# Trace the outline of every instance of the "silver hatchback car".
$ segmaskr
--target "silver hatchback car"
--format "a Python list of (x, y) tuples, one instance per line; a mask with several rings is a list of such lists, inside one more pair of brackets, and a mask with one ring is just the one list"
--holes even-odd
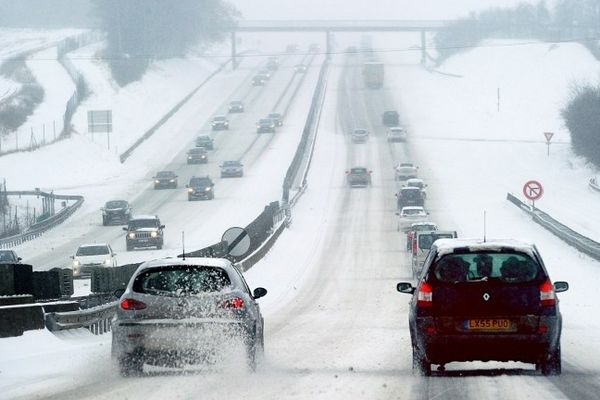
[(244, 349), (248, 367), (251, 371), (255, 370), (264, 348), (263, 333), (264, 323), (257, 300), (267, 294), (266, 288), (257, 288), (251, 292), (240, 271), (226, 259), (209, 258), (175, 259), (170, 258), (144, 262), (134, 273), (121, 297), (112, 328), (112, 356), (118, 363), (120, 373), (125, 376), (142, 374), (144, 364), (173, 367), (216, 361), (218, 356), (234, 349)]

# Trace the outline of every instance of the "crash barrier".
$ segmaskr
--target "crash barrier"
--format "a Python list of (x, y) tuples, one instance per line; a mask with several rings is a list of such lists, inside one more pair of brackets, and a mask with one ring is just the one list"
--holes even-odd
[(508, 200), (529, 214), (535, 222), (542, 226), (570, 245), (576, 248), (580, 251), (597, 260), (600, 260), (600, 243), (580, 234), (563, 224), (553, 218), (548, 214), (536, 208), (529, 206), (512, 194), (508, 192), (507, 199)]
[(0, 296), (31, 295), (36, 301), (43, 300), (53, 300), (69, 297), (74, 293), (72, 269), (65, 269), (55, 268), (48, 271), (32, 271), (32, 266), (27, 264), (0, 264)]
[(119, 289), (125, 289), (130, 279), (141, 263), (134, 263), (112, 268), (97, 267), (92, 270), (91, 279), (91, 293), (111, 293)]
[(328, 61), (326, 60), (321, 67), (316, 88), (312, 98), (311, 104), (304, 128), (302, 136), (293, 159), (286, 173), (283, 185), (283, 194), (282, 199), (285, 204), (290, 203), (289, 192), (295, 180), (304, 158), (308, 149), (312, 147), (312, 143), (311, 138), (316, 131), (319, 119), (326, 86), (326, 78), (328, 67)]
[(267, 240), (262, 243), (257, 249), (245, 258), (236, 263), (239, 267), (242, 272), (246, 272), (262, 259), (265, 256), (275, 243), (283, 231), (288, 225), (285, 220), (281, 220)]
[(61, 195), (39, 191), (6, 191), (1, 194), (8, 196), (41, 196), (50, 199), (50, 201), (59, 200), (74, 201), (74, 203), (63, 208), (53, 215), (43, 220), (28, 227), (26, 231), (22, 233), (8, 237), (0, 239), (0, 248), (10, 248), (27, 241), (32, 240), (40, 236), (45, 232), (60, 224), (73, 214), (76, 210), (80, 208), (84, 201), (84, 197), (80, 195)]
[(136, 149), (148, 139), (177, 112), (207, 83), (217, 74), (223, 70), (232, 61), (230, 59), (220, 64), (218, 68), (207, 77), (194, 89), (179, 102), (155, 124), (149, 129), (132, 145), (124, 152), (120, 156), (120, 162), (123, 163), (131, 156)]
[(118, 301), (114, 301), (106, 304), (84, 310), (61, 312), (52, 312), (45, 315), (45, 324), (48, 330), (53, 331), (58, 331), (67, 329), (88, 328), (92, 333), (97, 335), (110, 332), (111, 328), (111, 321), (116, 311)]
[[(0, 338), (5, 337), (21, 336), (25, 331), (43, 329), (45, 328), (45, 317), (46, 313), (57, 312), (67, 312), (79, 309), (79, 304), (75, 301), (59, 301), (61, 302), (37, 303), (28, 303), (0, 306)], [(30, 299), (22, 297), (20, 298), (15, 298), (16, 301), (29, 301)]]
[(597, 178), (595, 177), (591, 178), (590, 177), (589, 184), (590, 188), (591, 188), (596, 191), (599, 191), (600, 193), (600, 186), (597, 181)]

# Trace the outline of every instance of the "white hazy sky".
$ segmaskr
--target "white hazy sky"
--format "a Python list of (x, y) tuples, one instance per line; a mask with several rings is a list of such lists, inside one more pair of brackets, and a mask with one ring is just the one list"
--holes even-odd
[[(471, 12), (493, 7), (513, 6), (519, 3), (537, 3), (538, 0), (400, 0), (229, 0), (236, 8), (242, 12), (244, 18), (252, 20), (259, 19), (412, 19), (452, 19), (459, 16), (465, 16)], [(546, 4), (551, 4), (553, 0), (549, 0)]]

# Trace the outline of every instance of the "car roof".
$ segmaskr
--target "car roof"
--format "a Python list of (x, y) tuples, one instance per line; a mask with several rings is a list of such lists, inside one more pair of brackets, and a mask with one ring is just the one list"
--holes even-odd
[(403, 130), (406, 128), (399, 126), (396, 126), (388, 128), (393, 131), (394, 130)]
[(421, 210), (425, 211), (424, 208), (425, 207), (419, 206), (404, 206), (406, 207), (402, 207), (402, 211), (407, 210)]
[(213, 119), (226, 119), (226, 116), (224, 115), (215, 115)]
[(102, 246), (106, 247), (110, 246), (106, 243), (93, 243), (89, 244), (83, 244), (79, 246), (78, 247), (78, 248), (93, 247)]
[(432, 225), (437, 226), (437, 224), (433, 222), (416, 222), (411, 224), (411, 228), (413, 226), (419, 226)]
[(140, 214), (142, 215), (136, 215), (131, 217), (130, 220), (139, 220), (154, 219), (158, 219), (158, 216), (154, 215), (146, 215)]
[(457, 248), (467, 248), (470, 252), (489, 251), (498, 251), (503, 248), (509, 248), (518, 252), (526, 253), (533, 257), (536, 252), (535, 246), (533, 243), (512, 239), (496, 239), (484, 240), (476, 238), (457, 238), (453, 239), (439, 239), (436, 243), (439, 255), (452, 254)]
[(222, 162), (224, 163), (222, 164), (241, 164), (241, 162), (237, 160), (227, 160)]
[(229, 260), (220, 258), (196, 257), (189, 257), (187, 258), (171, 258), (157, 259), (144, 262), (137, 268), (136, 274), (140, 273), (141, 271), (168, 266), (189, 266), (187, 265), (196, 266), (220, 267), (225, 269), (234, 268)]
[(271, 116), (281, 116), (281, 113), (277, 112), (272, 112), (267, 115)]
[(407, 179), (406, 183), (408, 184), (409, 183), (424, 183), (423, 179), (417, 178), (409, 178), (411, 179)]
[(159, 171), (158, 170), (157, 175), (160, 174), (166, 175), (168, 174), (175, 175), (174, 171), (168, 170), (161, 170), (163, 171)]
[(243, 102), (240, 100), (233, 100), (229, 103), (231, 104), (232, 103), (239, 104)]

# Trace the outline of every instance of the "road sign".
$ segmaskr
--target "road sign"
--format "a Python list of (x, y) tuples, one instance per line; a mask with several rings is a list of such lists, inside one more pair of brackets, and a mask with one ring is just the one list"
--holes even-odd
[(88, 110), (88, 133), (112, 133), (112, 110)]
[(523, 188), (523, 193), (527, 199), (534, 201), (541, 198), (543, 194), (543, 188), (540, 182), (533, 180), (529, 180), (531, 181), (526, 182)]
[(550, 142), (554, 134), (553, 132), (544, 132), (544, 135), (548, 143), (549, 142)]
[(249, 250), (251, 245), (251, 241), (250, 237), (245, 229), (238, 227), (229, 228), (222, 236), (222, 241), (227, 243), (227, 254), (235, 257), (239, 257), (245, 255)]

